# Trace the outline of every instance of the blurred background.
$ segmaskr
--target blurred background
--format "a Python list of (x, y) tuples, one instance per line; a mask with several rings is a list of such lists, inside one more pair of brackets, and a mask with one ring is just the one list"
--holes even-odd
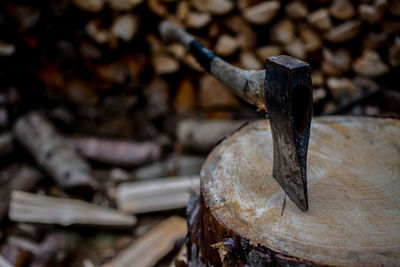
[(311, 64), (314, 94), (314, 116), (329, 115), (345, 115), (399, 118), (400, 106), (399, 74), (400, 58), (400, 0), (316, 0), (312, 1), (202, 0), (181, 1), (177, 0), (1, 0), (0, 5), (0, 261), (0, 266), (168, 266), (184, 266), (185, 210), (190, 194), (198, 194), (200, 168), (207, 155), (219, 141), (247, 122), (266, 118), (263, 114), (236, 97), (225, 87), (205, 72), (180, 44), (165, 44), (158, 33), (158, 24), (166, 19), (178, 22), (205, 46), (230, 63), (245, 69), (264, 69), (264, 58), (285, 53)]

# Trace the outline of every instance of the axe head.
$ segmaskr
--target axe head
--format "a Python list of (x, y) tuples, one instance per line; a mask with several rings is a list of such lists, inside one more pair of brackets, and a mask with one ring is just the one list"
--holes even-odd
[(307, 180), (306, 163), (312, 113), (313, 97), (311, 83), (311, 71), (310, 66), (306, 63), (289, 56), (273, 56), (266, 60), (265, 93), (266, 104), (273, 137), (273, 177), (280, 185), (291, 200), (303, 211), (308, 211)]

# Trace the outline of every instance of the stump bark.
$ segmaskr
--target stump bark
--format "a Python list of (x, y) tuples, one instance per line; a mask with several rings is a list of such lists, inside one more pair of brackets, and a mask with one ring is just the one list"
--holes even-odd
[(340, 266), (400, 266), (400, 120), (346, 117), (324, 117), (315, 119), (312, 124), (308, 155), (308, 177), (309, 211), (303, 213), (286, 196), (275, 180), (271, 177), (273, 160), (272, 139), (268, 120), (251, 123), (237, 132), (217, 146), (209, 156), (202, 169), (201, 176), (201, 193), (199, 201), (189, 208), (188, 266), (312, 266), (317, 265)]

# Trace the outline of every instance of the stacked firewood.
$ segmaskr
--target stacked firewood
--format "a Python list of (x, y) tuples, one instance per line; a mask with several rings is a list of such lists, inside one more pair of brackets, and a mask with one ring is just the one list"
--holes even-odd
[[(311, 63), (313, 79), (315, 114), (343, 114), (381, 116), (396, 116), (400, 111), (400, 94), (397, 75), (400, 68), (400, 0), (352, 1), (348, 0), (280, 1), (234, 0), (56, 0), (42, 1), (4, 0), (0, 4), (0, 143), (0, 266), (44, 266), (69, 262), (71, 266), (148, 266), (170, 263), (175, 256), (184, 254), (182, 247), (186, 230), (183, 208), (187, 205), (190, 195), (198, 193), (200, 169), (206, 156), (219, 141), (249, 121), (264, 118), (205, 72), (182, 45), (163, 42), (157, 27), (162, 20), (175, 21), (192, 34), (205, 46), (227, 61), (244, 69), (263, 69), (265, 57), (287, 54)], [(183, 264), (181, 255), (175, 263)]]

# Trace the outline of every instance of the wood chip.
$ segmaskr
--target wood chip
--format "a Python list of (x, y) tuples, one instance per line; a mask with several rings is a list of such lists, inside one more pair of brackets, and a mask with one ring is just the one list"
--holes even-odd
[(85, 225), (119, 227), (129, 227), (134, 225), (137, 221), (134, 216), (125, 214), (119, 211), (114, 210), (94, 205), (80, 200), (59, 198), (33, 194), (20, 191), (13, 191), (12, 193), (9, 213), (9, 217), (11, 221), (51, 224), (59, 224), (65, 226), (76, 224)]
[(334, 0), (331, 5), (329, 9), (331, 16), (339, 20), (347, 20), (352, 18), (355, 14), (355, 9), (351, 1), (347, 0)]
[(353, 66), (354, 71), (359, 74), (364, 76), (373, 77), (378, 77), (383, 75), (387, 73), (389, 70), (388, 66), (382, 61), (378, 53), (372, 50), (364, 50), (361, 57), (360, 57), (354, 61)]
[(331, 29), (324, 35), (325, 39), (333, 43), (341, 43), (349, 41), (356, 37), (360, 32), (362, 23), (358, 20), (352, 20), (343, 23)]
[(169, 177), (144, 181), (119, 184), (116, 196), (118, 209), (125, 212), (136, 214), (173, 209), (182, 208), (186, 206), (189, 201), (192, 192), (198, 193), (200, 181), (199, 175), (193, 175), (195, 176), (173, 177)]
[(130, 267), (133, 263), (135, 266), (146, 267), (150, 267), (155, 265), (156, 263), (173, 249), (176, 241), (186, 236), (187, 226), (186, 220), (180, 217), (174, 216), (165, 220), (145, 234), (133, 242), (133, 244), (123, 251), (115, 258), (102, 266), (105, 267)]
[(138, 22), (136, 16), (130, 14), (126, 14), (119, 17), (114, 21), (111, 27), (111, 33), (116, 37), (121, 39), (126, 42), (127, 42), (131, 41), (133, 37), (134, 37), (138, 30)]
[(246, 8), (242, 10), (243, 16), (246, 20), (253, 24), (259, 24), (259, 25), (268, 23), (275, 17), (278, 12), (280, 7), (280, 3), (276, 1), (269, 1), (267, 2), (263, 2)]
[(332, 26), (332, 24), (330, 16), (328, 10), (324, 8), (317, 10), (310, 14), (307, 18), (308, 22), (314, 27), (322, 31), (329, 30)]
[(91, 168), (65, 141), (63, 137), (59, 135), (53, 125), (38, 112), (33, 111), (18, 119), (14, 127), (14, 133), (18, 141), (32, 154), (36, 161), (42, 168), (46, 170), (59, 186), (63, 188), (70, 188), (80, 186), (96, 187), (96, 183), (91, 174)]
[(238, 43), (237, 43), (236, 39), (229, 35), (223, 34), (225, 35), (223, 35), (219, 37), (215, 46), (215, 51), (218, 55), (223, 56), (227, 56), (231, 55), (236, 52), (239, 47)]

